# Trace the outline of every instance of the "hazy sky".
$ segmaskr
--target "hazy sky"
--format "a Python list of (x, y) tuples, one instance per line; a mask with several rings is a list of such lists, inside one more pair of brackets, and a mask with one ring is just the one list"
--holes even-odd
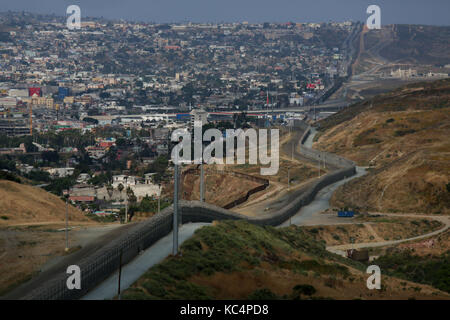
[(100, 17), (155, 22), (237, 22), (241, 21), (258, 22), (319, 22), (352, 20), (366, 21), (367, 17), (366, 10), (369, 4), (378, 4), (381, 8), (381, 24), (403, 23), (449, 25), (450, 0), (316, 0), (1, 0), (0, 11), (25, 11), (39, 13), (54, 13), (60, 15), (65, 15), (67, 5), (76, 4), (80, 6), (82, 16)]

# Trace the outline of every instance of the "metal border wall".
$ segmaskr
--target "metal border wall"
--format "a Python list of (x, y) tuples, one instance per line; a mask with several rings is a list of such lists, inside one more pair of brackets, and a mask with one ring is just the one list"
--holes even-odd
[[(81, 290), (69, 290), (66, 285), (68, 274), (55, 275), (54, 279), (48, 282), (43, 286), (28, 293), (23, 299), (50, 300), (79, 299), (118, 269), (120, 256), (122, 250), (122, 263), (126, 264), (141, 252), (172, 231), (172, 224), (173, 206), (165, 209), (158, 215), (152, 217), (145, 221), (134, 226), (100, 250), (80, 261), (78, 265), (81, 270)], [(319, 191), (326, 186), (352, 175), (356, 172), (355, 164), (351, 161), (329, 153), (308, 148), (302, 145), (310, 133), (310, 127), (301, 122), (298, 127), (302, 129), (306, 128), (301, 140), (300, 152), (305, 156), (313, 160), (324, 160), (326, 164), (332, 165), (341, 168), (336, 171), (327, 174), (310, 184), (305, 188), (296, 191), (298, 197), (284, 208), (275, 214), (267, 214), (257, 217), (247, 217), (213, 205), (196, 201), (180, 201), (180, 207), (182, 214), (182, 223), (193, 222), (211, 222), (215, 220), (238, 219), (246, 220), (257, 225), (267, 225), (276, 226), (284, 222), (297, 213), (301, 207), (311, 202)]]

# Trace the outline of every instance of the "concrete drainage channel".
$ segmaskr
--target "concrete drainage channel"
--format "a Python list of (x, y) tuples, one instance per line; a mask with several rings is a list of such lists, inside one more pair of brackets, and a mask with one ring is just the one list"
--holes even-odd
[[(83, 258), (78, 264), (81, 270), (82, 281), (80, 290), (69, 290), (66, 286), (67, 274), (64, 272), (58, 273), (55, 277), (38, 288), (28, 293), (23, 299), (54, 300), (90, 298), (94, 299), (109, 298), (115, 295), (117, 291), (117, 281), (117, 271), (122, 251), (123, 253), (124, 276), (127, 272), (131, 272), (130, 276), (125, 282), (129, 285), (134, 281), (151, 266), (165, 258), (172, 247), (171, 243), (166, 243), (167, 239), (171, 239), (173, 208), (169, 206), (159, 214), (141, 223), (135, 225), (103, 248), (89, 256)], [(356, 173), (356, 167), (353, 162), (333, 154), (314, 150), (304, 145), (306, 140), (310, 145), (314, 134), (310, 134), (312, 129), (303, 122), (297, 126), (306, 131), (301, 138), (301, 154), (313, 161), (325, 161), (328, 165), (340, 168), (323, 176), (311, 183), (306, 191), (300, 194), (290, 203), (278, 212), (270, 214), (263, 214), (257, 217), (247, 217), (213, 205), (196, 201), (182, 201), (180, 205), (182, 224), (193, 223), (182, 227), (182, 230), (186, 229), (185, 240), (198, 228), (215, 220), (233, 220), (244, 219), (256, 225), (265, 225), (278, 226), (297, 214), (301, 208), (311, 203), (319, 192), (324, 188), (349, 177)], [(152, 260), (149, 256), (154, 254), (153, 250), (160, 255)]]
[(363, 176), (366, 172), (365, 168), (361, 167), (357, 167), (356, 170), (357, 174), (350, 177), (334, 183), (330, 185), (325, 187), (320, 191), (318, 193), (312, 202), (305, 206), (301, 208), (299, 212), (283, 223), (278, 227), (285, 227), (291, 225), (289, 224), (301, 225), (312, 217), (314, 213), (320, 212), (330, 208), (330, 200), (335, 190), (340, 186), (344, 184), (353, 179)]

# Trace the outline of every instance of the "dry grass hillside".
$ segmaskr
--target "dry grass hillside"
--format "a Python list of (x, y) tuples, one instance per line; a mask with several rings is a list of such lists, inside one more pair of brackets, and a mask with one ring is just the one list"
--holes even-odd
[(442, 66), (450, 63), (450, 53), (448, 49), (448, 40), (450, 33), (450, 27), (445, 26), (405, 25), (387, 25), (378, 30), (369, 30), (365, 29), (361, 36), (359, 46), (360, 51), (354, 66), (354, 73), (357, 74), (367, 71), (382, 64), (390, 63), (401, 64), (426, 65), (430, 66), (437, 65)]
[[(250, 190), (261, 185), (260, 183), (237, 177), (235, 177), (229, 174), (219, 172), (216, 165), (209, 166), (205, 164), (205, 198), (207, 202), (219, 206), (223, 206), (245, 195)], [(183, 174), (183, 179), (181, 187), (182, 199), (185, 200), (200, 200), (200, 173), (198, 172)], [(168, 199), (173, 199), (173, 181), (165, 185), (164, 184), (162, 197)]]
[(366, 284), (368, 276), (365, 272), (367, 265), (326, 252), (324, 243), (315, 239), (301, 227), (293, 226), (285, 228), (259, 227), (243, 221), (223, 221), (196, 231), (193, 237), (184, 242), (181, 248), (182, 254), (176, 257), (172, 256), (151, 268), (123, 293), (122, 299), (246, 299), (254, 300), (295, 299), (449, 299), (448, 294), (430, 286), (383, 275), (381, 290), (368, 290)]
[[(8, 225), (26, 223), (55, 222), (64, 221), (66, 207), (65, 202), (58, 197), (39, 188), (6, 180), (0, 180), (0, 226), (4, 226)], [(82, 212), (71, 206), (69, 206), (70, 221), (89, 221)]]
[(350, 107), (321, 122), (321, 133), (314, 147), (339, 154), (355, 161), (362, 166), (371, 166), (368, 174), (345, 185), (337, 190), (332, 200), (334, 205), (359, 207), (364, 209), (395, 212), (450, 213), (450, 193), (449, 186), (450, 164), (448, 160), (450, 154), (450, 79), (433, 82), (410, 85)]

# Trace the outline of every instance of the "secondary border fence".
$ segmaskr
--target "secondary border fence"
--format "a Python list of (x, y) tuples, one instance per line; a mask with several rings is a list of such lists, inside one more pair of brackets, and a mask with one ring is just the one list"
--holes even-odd
[[(261, 184), (247, 191), (246, 194), (224, 205), (223, 208), (230, 209), (247, 201), (250, 196), (260, 191), (264, 190), (270, 185), (270, 180), (259, 177), (250, 175), (236, 171), (226, 170), (208, 169), (207, 172), (212, 173), (232, 176), (252, 181)], [(190, 168), (184, 171), (183, 170), (183, 175), (190, 174), (199, 175), (200, 173), (199, 165), (194, 168)]]
[[(151, 218), (132, 227), (101, 249), (81, 260), (78, 264), (81, 270), (81, 289), (68, 289), (66, 282), (69, 275), (65, 273), (65, 270), (40, 287), (33, 290), (21, 299), (49, 300), (79, 299), (117, 270), (119, 266), (121, 252), (122, 254), (122, 264), (126, 264), (141, 252), (172, 231), (173, 206), (170, 206)], [(300, 151), (305, 157), (338, 167), (339, 169), (324, 175), (300, 190), (295, 191), (297, 198), (276, 213), (268, 213), (255, 217), (247, 217), (214, 205), (197, 201), (180, 201), (181, 223), (194, 222), (211, 222), (217, 220), (244, 219), (257, 225), (267, 225), (276, 226), (286, 221), (298, 212), (301, 207), (311, 202), (319, 191), (326, 186), (355, 174), (356, 168), (353, 162), (330, 153), (315, 150), (308, 148), (303, 145), (310, 133), (310, 127), (303, 123), (294, 123), (294, 127), (305, 131), (300, 141)]]

